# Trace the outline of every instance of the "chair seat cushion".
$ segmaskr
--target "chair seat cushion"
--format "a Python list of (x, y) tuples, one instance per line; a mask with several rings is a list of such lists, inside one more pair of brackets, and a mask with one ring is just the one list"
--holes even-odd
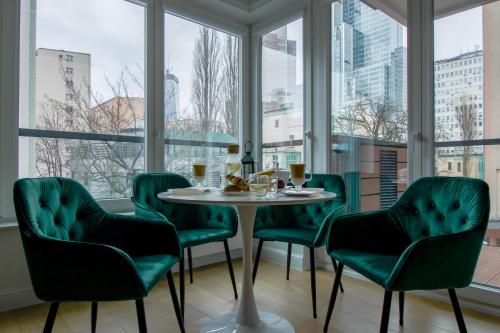
[(397, 263), (400, 257), (399, 255), (381, 254), (371, 253), (345, 249), (341, 249), (330, 252), (330, 256), (334, 257), (336, 260), (353, 269), (369, 279), (385, 288), (385, 284)]
[(305, 246), (312, 247), (315, 239), (319, 230), (311, 228), (293, 227), (284, 227), (282, 228), (270, 228), (262, 229), (254, 233), (254, 238), (257, 238), (270, 241), (274, 241), (287, 242), (296, 244), (300, 244)]
[(232, 231), (220, 229), (185, 229), (183, 230), (178, 230), (179, 239), (180, 239), (181, 246), (185, 248), (199, 245), (217, 241), (221, 241), (229, 238), (233, 236)]
[(176, 257), (169, 255), (155, 255), (151, 256), (131, 257), (140, 276), (143, 281), (146, 291), (149, 292), (157, 283), (160, 279), (164, 278), (173, 265), (174, 265), (179, 261)]

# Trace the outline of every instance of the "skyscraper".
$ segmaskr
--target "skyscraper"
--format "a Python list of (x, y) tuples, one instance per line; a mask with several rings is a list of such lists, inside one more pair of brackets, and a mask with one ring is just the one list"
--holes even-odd
[(400, 110), (406, 110), (406, 49), (403, 44), (403, 26), (399, 23), (382, 12), (369, 7), (359, 0), (345, 0), (333, 3), (332, 69), (333, 79), (332, 88), (334, 113), (349, 104), (360, 100), (383, 104), (389, 102)]
[(176, 120), (179, 110), (180, 112), (179, 89), (179, 79), (172, 73), (167, 68), (165, 75), (165, 99), (164, 103), (165, 111), (165, 117), (167, 122)]

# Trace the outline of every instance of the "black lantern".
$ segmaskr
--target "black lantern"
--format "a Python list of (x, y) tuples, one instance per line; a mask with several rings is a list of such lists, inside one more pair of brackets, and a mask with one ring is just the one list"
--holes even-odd
[(250, 174), (255, 173), (255, 162), (253, 158), (252, 153), (253, 145), (251, 141), (247, 141), (245, 144), (245, 154), (241, 160), (242, 166), (243, 178), (247, 180), (250, 175)]

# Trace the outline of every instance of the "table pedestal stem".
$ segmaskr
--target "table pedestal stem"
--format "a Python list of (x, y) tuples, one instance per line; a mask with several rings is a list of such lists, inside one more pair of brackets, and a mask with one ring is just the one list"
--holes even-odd
[(253, 237), (253, 230), (257, 207), (255, 206), (236, 206), (238, 214), (240, 226), (242, 234), (243, 266), (243, 275), (241, 297), (238, 313), (236, 319), (237, 324), (252, 327), (258, 327), (260, 324), (260, 320), (255, 300), (252, 279), (252, 259)]

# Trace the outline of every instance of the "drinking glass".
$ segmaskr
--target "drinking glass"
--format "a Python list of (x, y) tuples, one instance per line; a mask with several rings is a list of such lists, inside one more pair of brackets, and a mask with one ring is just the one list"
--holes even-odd
[(278, 190), (278, 177), (276, 176), (273, 176), (269, 177), (269, 193), (272, 198), (276, 197)]
[[(311, 181), (312, 179), (312, 173), (310, 170), (306, 170), (305, 168), (305, 164), (301, 163), (292, 163), (291, 165), (290, 163), (291, 176), (290, 178), (291, 182), (294, 186), (296, 191), (299, 192), (302, 190), (302, 186), (307, 182)], [(309, 174), (309, 178), (306, 178), (306, 174)]]
[(264, 197), (267, 193), (269, 189), (269, 185), (270, 181), (268, 176), (251, 175), (250, 178), (249, 182), (250, 192), (256, 197)]
[(198, 163), (192, 165), (192, 175), (196, 183), (197, 188), (201, 188), (203, 184), (205, 178), (206, 166), (205, 164)]

